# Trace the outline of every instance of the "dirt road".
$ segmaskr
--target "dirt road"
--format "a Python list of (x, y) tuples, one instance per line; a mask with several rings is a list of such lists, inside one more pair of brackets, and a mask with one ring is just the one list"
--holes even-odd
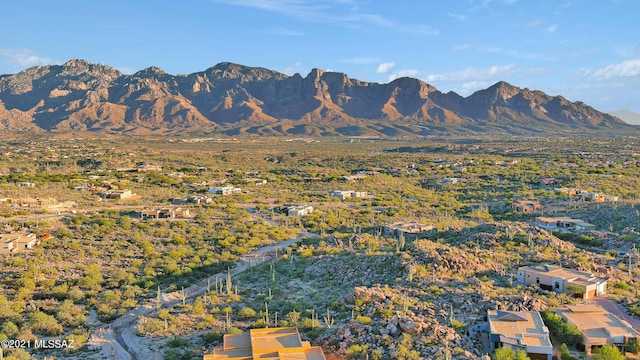
[[(136, 335), (135, 325), (140, 317), (148, 315), (157, 310), (155, 299), (147, 299), (144, 304), (132, 309), (125, 315), (115, 320), (111, 323), (97, 328), (93, 332), (88, 342), (88, 346), (100, 346), (104, 358), (117, 360), (162, 359), (160, 352), (149, 347), (144, 338)], [(232, 276), (236, 276), (247, 270), (251, 266), (259, 265), (269, 261), (276, 252), (282, 254), (284, 249), (308, 237), (316, 237), (317, 233), (301, 232), (296, 238), (267, 245), (257, 249), (242, 257), (234, 268), (230, 270)], [(188, 299), (204, 294), (208, 288), (208, 280), (212, 283), (218, 278), (226, 277), (227, 272), (213, 275), (184, 290)], [(169, 307), (183, 300), (179, 291), (161, 294), (161, 302), (160, 307)]]

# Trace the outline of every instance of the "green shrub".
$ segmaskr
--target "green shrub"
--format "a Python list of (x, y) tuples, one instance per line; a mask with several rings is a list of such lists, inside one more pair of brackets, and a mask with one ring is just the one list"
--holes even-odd
[(205, 345), (210, 345), (217, 342), (221, 341), (223, 339), (223, 335), (221, 332), (217, 331), (211, 331), (211, 332), (204, 334), (202, 338)]
[(256, 311), (253, 309), (248, 307), (244, 307), (238, 311), (238, 317), (242, 319), (250, 319), (255, 318), (256, 314)]
[(30, 325), (32, 330), (37, 333), (43, 334), (49, 336), (55, 336), (59, 335), (63, 333), (63, 328), (53, 316), (44, 313), (40, 311), (36, 311), (30, 315)]
[(370, 317), (362, 315), (357, 315), (359, 316), (356, 316), (355, 320), (363, 324), (364, 325), (368, 325), (370, 324), (372, 320)]
[(167, 342), (167, 346), (171, 348), (187, 347), (189, 344), (188, 340), (182, 337), (176, 336), (173, 337), (173, 338), (168, 341)]
[(629, 286), (626, 282), (620, 281), (619, 281), (615, 283), (614, 287), (617, 289), (626, 290), (624, 291), (629, 290)]

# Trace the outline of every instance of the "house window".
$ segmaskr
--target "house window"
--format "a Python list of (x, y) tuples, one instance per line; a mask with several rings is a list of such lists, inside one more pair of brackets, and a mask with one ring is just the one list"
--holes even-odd
[(555, 289), (560, 289), (560, 283), (559, 282), (555, 282)]
[(540, 284), (540, 278), (538, 277), (536, 277), (536, 283), (539, 284)]

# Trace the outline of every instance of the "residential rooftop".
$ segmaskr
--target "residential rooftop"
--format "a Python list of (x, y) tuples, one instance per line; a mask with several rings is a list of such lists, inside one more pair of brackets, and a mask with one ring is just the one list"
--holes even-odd
[(584, 336), (588, 338), (590, 344), (604, 344), (611, 343), (606, 340), (618, 337), (631, 338), (640, 338), (640, 333), (634, 329), (630, 324), (596, 305), (575, 305), (557, 309), (554, 310), (571, 323), (577, 326)]
[(522, 267), (518, 270), (524, 270), (541, 273), (545, 273), (547, 275), (552, 276), (566, 280), (572, 284), (580, 285), (584, 287), (591, 284), (596, 284), (606, 280), (606, 279), (598, 277), (588, 272), (571, 269), (550, 265), (540, 265), (538, 266), (528, 266)]
[(204, 360), (239, 359), (299, 360), (326, 360), (325, 355), (320, 347), (312, 347), (309, 342), (301, 340), (297, 328), (267, 328), (263, 329), (253, 329), (246, 333), (233, 335), (229, 334), (225, 335), (222, 348), (215, 348), (213, 354), (204, 354)]
[(548, 347), (552, 346), (549, 336), (549, 331), (543, 322), (539, 312), (531, 311), (521, 311), (517, 312), (496, 310), (489, 310), (488, 314), (491, 334), (500, 334), (500, 342), (516, 345), (523, 345), (535, 347)]

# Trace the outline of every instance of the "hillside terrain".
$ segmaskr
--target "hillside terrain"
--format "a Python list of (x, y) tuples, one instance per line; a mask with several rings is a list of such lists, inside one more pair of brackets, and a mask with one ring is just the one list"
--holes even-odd
[[(222, 343), (222, 336), (257, 328), (280, 326), (297, 326), (303, 339), (321, 347), (329, 359), (424, 359), (487, 360), (494, 352), (487, 329), (488, 311), (541, 311), (550, 330), (553, 326), (552, 309), (596, 301), (608, 306), (640, 329), (640, 209), (640, 143), (636, 138), (448, 137), (413, 140), (388, 140), (291, 137), (253, 138), (104, 136), (29, 132), (0, 144), (0, 220), (3, 245), (0, 272), (0, 339), (34, 340), (49, 339), (73, 341), (73, 347), (42, 349), (5, 349), (3, 359), (189, 359), (200, 359)], [(580, 288), (556, 292), (518, 279), (519, 268), (549, 264), (607, 279), (606, 294), (583, 301)], [(563, 344), (579, 358), (583, 350), (579, 337), (553, 328), (553, 352), (558, 355)], [(548, 228), (543, 218), (575, 219), (586, 229)], [(632, 360), (640, 347), (631, 342), (621, 347)], [(10, 248), (8, 238), (17, 234), (25, 236), (21, 246)], [(530, 212), (520, 204), (537, 204)]]
[(349, 78), (346, 74), (313, 69), (305, 78), (298, 74), (290, 76), (272, 70), (229, 63), (220, 63), (204, 71), (185, 75), (171, 75), (154, 66), (128, 76), (109, 66), (75, 59), (59, 65), (33, 67), (16, 74), (0, 76), (0, 128), (13, 130), (56, 131), (88, 131), (127, 134), (223, 133), (229, 135), (250, 134), (254, 135), (373, 136), (387, 137), (453, 134), (572, 134), (636, 133), (635, 129), (614, 116), (600, 112), (581, 102), (571, 102), (561, 96), (550, 96), (540, 91), (518, 88), (502, 81), (465, 98), (453, 92), (443, 93), (425, 82), (411, 78), (400, 78), (386, 84), (372, 83)]

